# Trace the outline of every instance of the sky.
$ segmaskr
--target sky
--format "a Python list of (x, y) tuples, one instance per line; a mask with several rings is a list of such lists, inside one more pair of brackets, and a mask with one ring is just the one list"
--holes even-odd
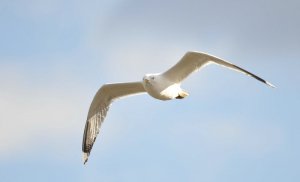
[[(65, 181), (84, 182), (103, 181), (107, 182), (130, 181), (143, 181), (232, 182), (299, 181), (300, 146), (298, 141), (300, 137), (299, 95), (300, 91), (299, 61), (300, 53), (300, 2), (296, 0), (260, 0), (246, 1), (230, 0), (226, 1), (216, 0), (155, 0), (151, 1), (121, 0), (86, 1), (74, 0), (0, 0), (0, 179), (7, 182), (30, 181)], [(191, 94), (184, 100), (160, 101), (146, 95), (131, 97), (114, 102), (102, 127), (87, 164), (83, 165), (81, 147), (83, 131), (89, 106), (96, 91), (105, 83), (134, 81), (141, 80), (145, 73), (156, 73), (164, 71), (177, 62), (186, 52), (191, 50), (205, 52), (227, 60), (258, 75), (274, 84), (277, 88), (273, 89), (249, 77), (222, 67), (213, 65), (191, 75), (181, 86)]]

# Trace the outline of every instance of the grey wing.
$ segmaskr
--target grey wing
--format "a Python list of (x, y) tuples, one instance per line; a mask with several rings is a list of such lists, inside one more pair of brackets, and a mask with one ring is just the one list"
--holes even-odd
[(110, 104), (116, 99), (126, 96), (137, 94), (145, 92), (144, 88), (141, 82), (131, 82), (129, 83), (124, 83), (106, 84), (101, 87), (96, 94), (92, 102), (88, 113), (87, 120), (85, 125), (82, 146), (84, 165), (87, 161), (99, 131), (101, 125), (104, 120), (109, 109)]
[(242, 73), (252, 77), (272, 87), (275, 87), (272, 84), (250, 72), (233, 64), (229, 62), (216, 57), (205, 53), (195, 52), (187, 52), (179, 62), (175, 65), (165, 72), (163, 74), (165, 77), (174, 82), (179, 83), (183, 81), (186, 78), (193, 72), (211, 63), (214, 63), (225, 67)]

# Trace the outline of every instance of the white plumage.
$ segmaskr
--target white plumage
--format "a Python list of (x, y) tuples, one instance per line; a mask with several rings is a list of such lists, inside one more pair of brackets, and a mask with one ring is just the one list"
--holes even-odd
[(272, 84), (253, 74), (233, 64), (221, 59), (204, 53), (196, 52), (187, 52), (179, 62), (164, 73), (154, 74), (147, 74), (144, 76), (142, 81), (136, 82), (106, 84), (101, 87), (96, 94), (91, 104), (88, 114), (84, 132), (82, 147), (84, 164), (86, 163), (100, 128), (101, 124), (104, 120), (110, 105), (113, 101), (119, 98), (136, 94), (147, 93), (151, 96), (157, 99), (161, 100), (182, 99), (189, 95), (186, 91), (182, 90), (180, 86), (182, 82), (186, 78), (193, 72), (210, 64), (213, 63), (226, 67), (245, 74), (254, 78), (274, 88)]

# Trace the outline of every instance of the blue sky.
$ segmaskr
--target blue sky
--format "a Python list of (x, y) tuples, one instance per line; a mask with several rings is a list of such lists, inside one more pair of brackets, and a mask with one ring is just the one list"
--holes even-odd
[[(107, 182), (128, 181), (205, 181), (209, 182), (266, 181), (299, 181), (300, 125), (299, 108), (300, 78), (299, 74), (300, 24), (299, 2), (295, 0), (280, 1), (270, 0), (238, 1), (234, 0), (224, 1), (217, 0), (209, 1), (174, 1), (168, 0), (162, 1), (112, 0), (108, 1), (32, 0), (25, 1), (15, 0), (1, 0), (0, 5), (0, 175), (1, 181), (103, 181)], [(92, 152), (87, 166), (82, 166), (81, 142), (86, 117), (90, 102), (98, 89), (104, 83), (140, 80), (145, 73), (161, 72), (174, 64), (189, 50), (203, 51), (228, 60), (262, 77), (276, 85), (277, 89), (272, 89), (246, 76), (218, 66), (210, 66), (191, 76), (182, 86), (191, 94), (187, 99), (164, 102), (155, 100), (146, 95), (132, 97), (113, 103)]]

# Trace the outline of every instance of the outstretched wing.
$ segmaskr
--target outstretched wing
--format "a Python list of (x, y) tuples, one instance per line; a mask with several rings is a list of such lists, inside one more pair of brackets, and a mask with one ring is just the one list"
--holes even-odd
[(131, 82), (129, 83), (124, 83), (106, 84), (101, 87), (96, 94), (90, 106), (84, 131), (82, 147), (84, 164), (86, 163), (90, 154), (92, 148), (95, 141), (100, 128), (101, 124), (104, 120), (110, 105), (115, 99), (131, 95), (145, 92), (142, 82)]
[(164, 71), (163, 76), (174, 82), (179, 83), (181, 82), (193, 72), (211, 63), (214, 63), (245, 74), (254, 78), (272, 87), (275, 87), (272, 84), (248, 71), (222, 59), (204, 53), (196, 52), (187, 52), (179, 62), (175, 65), (165, 72)]

